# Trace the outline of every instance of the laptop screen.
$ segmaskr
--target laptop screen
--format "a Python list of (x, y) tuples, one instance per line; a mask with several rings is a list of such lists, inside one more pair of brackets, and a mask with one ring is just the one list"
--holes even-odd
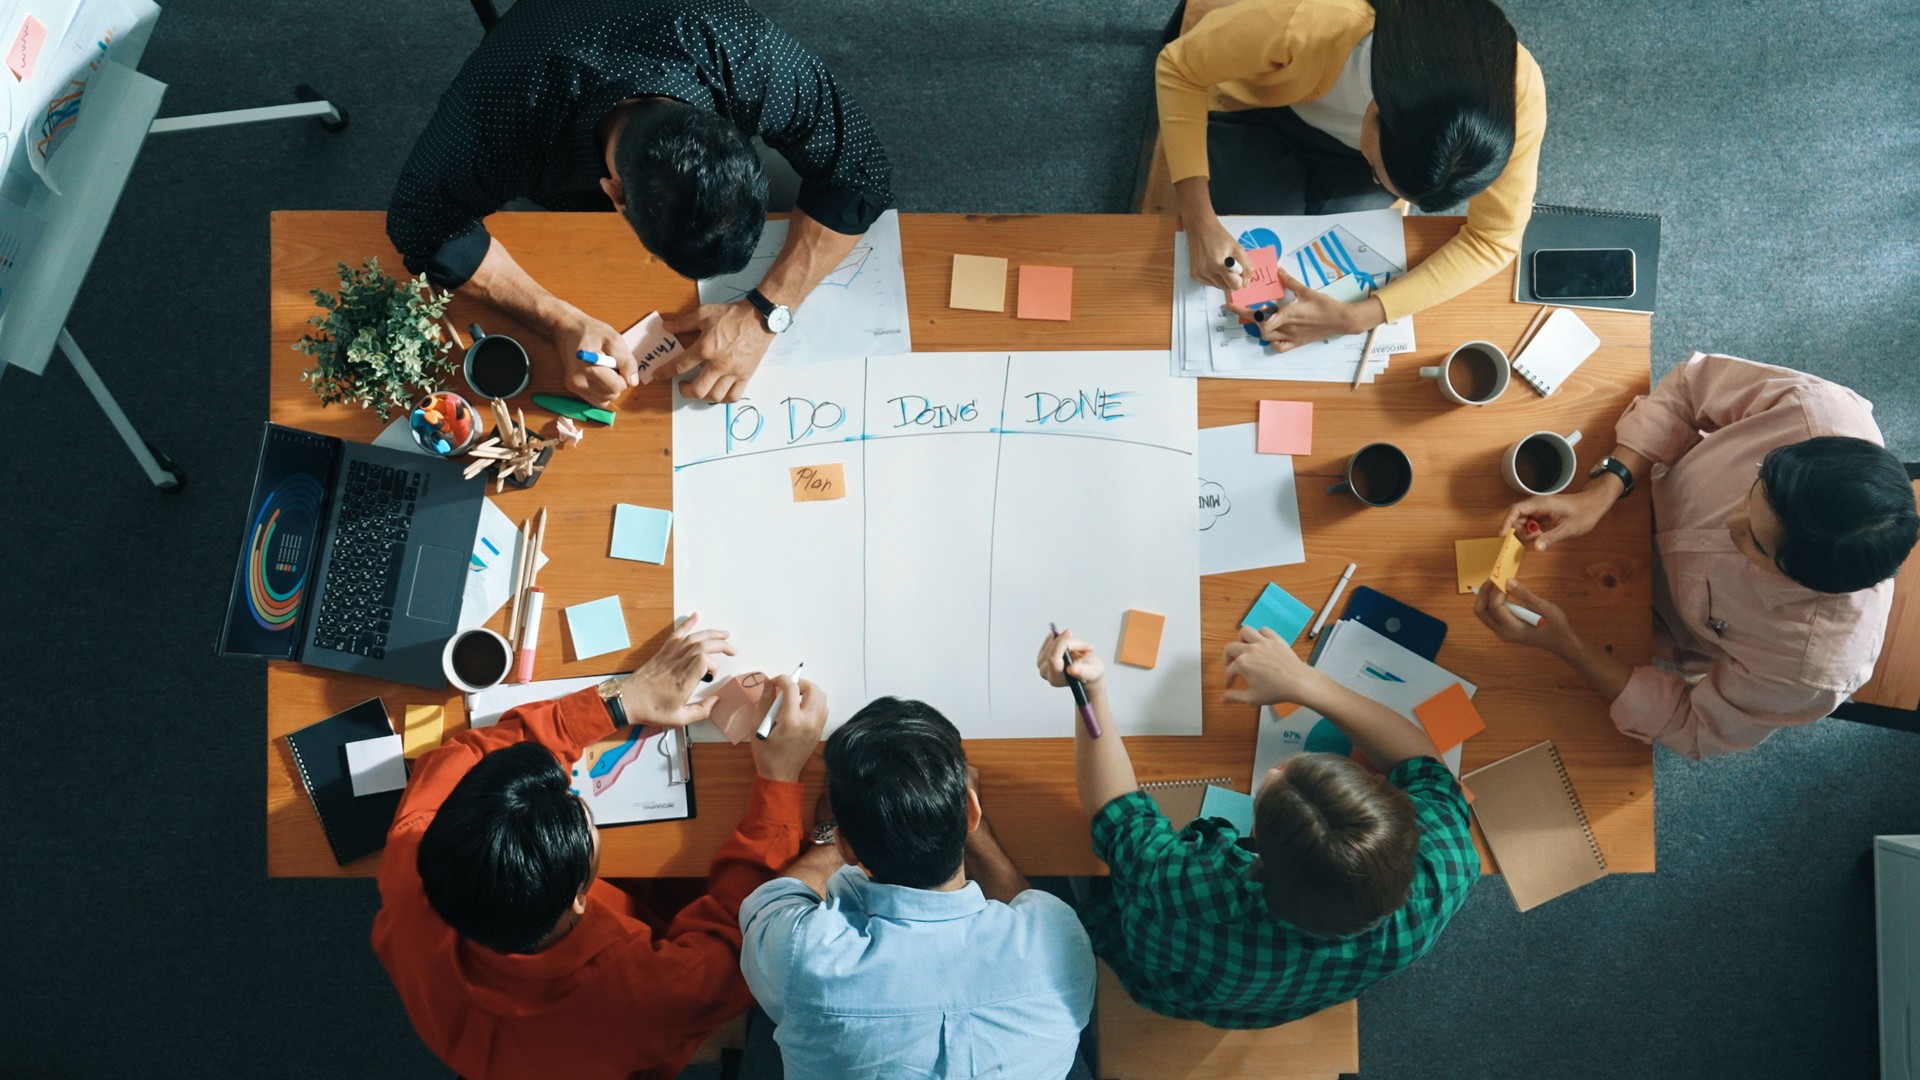
[(303, 611), (311, 601), (335, 440), (289, 428), (267, 425), (220, 649), (225, 654), (291, 659), (298, 645)]

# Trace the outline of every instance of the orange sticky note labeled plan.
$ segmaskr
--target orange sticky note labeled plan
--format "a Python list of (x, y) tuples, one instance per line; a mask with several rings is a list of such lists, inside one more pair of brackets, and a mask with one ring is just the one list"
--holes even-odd
[(1517, 537), (1510, 534), (1504, 537), (1456, 541), (1456, 567), (1458, 591), (1463, 594), (1474, 593), (1482, 582), (1490, 581), (1504, 593), (1509, 582), (1517, 575), (1523, 544)]
[(1073, 268), (1067, 267), (1022, 265), (1019, 270), (1017, 318), (1070, 322), (1072, 306)]
[(1311, 402), (1285, 401), (1260, 401), (1259, 406), (1256, 451), (1263, 454), (1305, 455), (1311, 453), (1313, 410)]
[(1166, 619), (1163, 615), (1137, 610), (1129, 610), (1126, 615), (1122, 638), (1116, 656), (1119, 662), (1146, 668), (1155, 667)]
[(1414, 712), (1440, 752), (1444, 753), (1485, 730), (1485, 723), (1460, 683), (1454, 683), (1438, 694), (1415, 707)]
[(1004, 312), (1008, 260), (1003, 258), (956, 254), (953, 260), (949, 307), (953, 308), (997, 312)]
[(790, 472), (792, 497), (795, 502), (839, 500), (845, 497), (844, 466), (840, 463), (791, 467)]

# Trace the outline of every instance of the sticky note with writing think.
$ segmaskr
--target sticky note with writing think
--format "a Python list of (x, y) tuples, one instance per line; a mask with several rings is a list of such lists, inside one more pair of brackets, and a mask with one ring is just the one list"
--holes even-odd
[(824, 501), (845, 498), (844, 466), (838, 462), (816, 465), (790, 467), (790, 479), (793, 501)]
[(651, 382), (655, 368), (677, 357), (683, 349), (676, 337), (666, 330), (663, 319), (658, 312), (653, 312), (628, 329), (621, 335), (634, 354), (639, 367), (639, 378), (643, 384)]
[(1279, 301), (1285, 297), (1286, 290), (1279, 277), (1278, 248), (1270, 246), (1255, 248), (1247, 252), (1248, 263), (1243, 269), (1244, 287), (1229, 293), (1231, 304), (1244, 307)]

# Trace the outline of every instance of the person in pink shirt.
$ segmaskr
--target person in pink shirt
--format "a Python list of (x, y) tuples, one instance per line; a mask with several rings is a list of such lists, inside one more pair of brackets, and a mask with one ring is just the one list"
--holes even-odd
[(1845, 388), (1808, 374), (1722, 355), (1696, 353), (1628, 407), (1617, 425), (1616, 448), (1579, 492), (1525, 499), (1511, 506), (1501, 529), (1509, 534), (1530, 519), (1542, 529), (1532, 541), (1538, 550), (1574, 541), (1644, 482), (1653, 498), (1655, 538), (1655, 666), (1631, 667), (1581, 639), (1560, 608), (1513, 581), (1507, 598), (1543, 616), (1537, 628), (1511, 614), (1491, 587), (1479, 590), (1476, 615), (1503, 640), (1554, 651), (1611, 700), (1610, 717), (1623, 733), (1697, 759), (1751, 747), (1779, 729), (1825, 717), (1871, 676), (1884, 636), (1893, 595), (1893, 577), (1915, 544), (1920, 521), (1905, 468), (1885, 447), (1869, 402)]

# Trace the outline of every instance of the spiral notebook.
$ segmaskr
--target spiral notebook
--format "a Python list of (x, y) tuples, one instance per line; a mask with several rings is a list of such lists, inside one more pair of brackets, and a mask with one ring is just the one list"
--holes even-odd
[(1218, 776), (1195, 779), (1149, 781), (1140, 783), (1140, 788), (1155, 801), (1164, 815), (1179, 829), (1199, 816), (1210, 785), (1228, 786), (1234, 782), (1230, 777)]
[(1547, 741), (1464, 775), (1476, 795), (1471, 807), (1519, 910), (1523, 912), (1607, 875), (1606, 863), (1554, 743)]
[(377, 696), (286, 736), (286, 741), (337, 862), (342, 865), (383, 848), (386, 838), (404, 790), (395, 790), (364, 796), (354, 795), (344, 749), (346, 744), (395, 734), (382, 700)]
[(1556, 307), (1513, 360), (1513, 370), (1543, 396), (1551, 396), (1580, 365), (1598, 349), (1601, 340), (1573, 311), (1563, 307)]
[(1592, 309), (1632, 311), (1650, 314), (1654, 311), (1658, 277), (1661, 220), (1657, 214), (1592, 209), (1536, 203), (1523, 239), (1516, 265), (1515, 302), (1536, 304), (1561, 302), (1540, 300), (1532, 290), (1532, 265), (1534, 252), (1543, 249), (1630, 248), (1635, 254), (1635, 290), (1633, 296), (1615, 299), (1586, 299), (1567, 305)]

